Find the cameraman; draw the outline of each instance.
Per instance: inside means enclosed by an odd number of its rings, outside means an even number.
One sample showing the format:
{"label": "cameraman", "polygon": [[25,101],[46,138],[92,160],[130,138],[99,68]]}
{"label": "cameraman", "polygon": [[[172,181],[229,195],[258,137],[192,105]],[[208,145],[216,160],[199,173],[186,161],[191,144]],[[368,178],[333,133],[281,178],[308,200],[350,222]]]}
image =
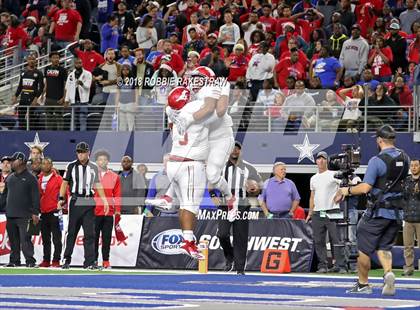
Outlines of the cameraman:
{"label": "cameraman", "polygon": [[376,131],[376,142],[380,150],[379,154],[370,159],[363,182],[357,186],[341,188],[335,197],[335,201],[339,201],[349,195],[360,195],[369,193],[368,198],[368,207],[357,228],[358,250],[358,282],[346,293],[355,293],[372,294],[372,289],[368,282],[368,273],[370,269],[370,258],[376,251],[381,264],[384,270],[384,283],[382,295],[395,295],[395,276],[392,270],[392,255],[391,250],[395,239],[400,227],[402,216],[400,209],[402,202],[402,181],[407,177],[409,165],[408,155],[395,147],[395,131],[391,125],[383,125]]}

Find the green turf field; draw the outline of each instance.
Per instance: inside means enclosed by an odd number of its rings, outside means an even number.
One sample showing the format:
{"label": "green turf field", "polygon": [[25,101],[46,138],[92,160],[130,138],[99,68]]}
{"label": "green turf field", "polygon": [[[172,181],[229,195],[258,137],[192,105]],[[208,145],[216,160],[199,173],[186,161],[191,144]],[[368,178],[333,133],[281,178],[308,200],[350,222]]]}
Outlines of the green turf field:
{"label": "green turf field", "polygon": [[[168,274],[179,274],[176,272],[167,271],[163,270],[161,271],[149,270],[151,271],[143,270],[130,270],[129,272],[125,269],[114,269],[102,271],[92,271],[80,269],[76,269],[64,270],[57,268],[49,268],[51,269],[43,268],[0,268],[0,275],[37,275],[60,274],[94,274],[107,273],[129,275],[145,275]],[[383,277],[383,270],[378,269],[376,270],[371,270],[369,275],[375,277]],[[356,276],[356,274],[349,273],[344,275],[340,274],[329,273],[324,275],[341,276]],[[407,278],[420,278],[420,271],[415,271],[414,275]],[[402,271],[398,269],[393,271],[397,277],[401,277]],[[191,272],[195,272],[192,269]]]}

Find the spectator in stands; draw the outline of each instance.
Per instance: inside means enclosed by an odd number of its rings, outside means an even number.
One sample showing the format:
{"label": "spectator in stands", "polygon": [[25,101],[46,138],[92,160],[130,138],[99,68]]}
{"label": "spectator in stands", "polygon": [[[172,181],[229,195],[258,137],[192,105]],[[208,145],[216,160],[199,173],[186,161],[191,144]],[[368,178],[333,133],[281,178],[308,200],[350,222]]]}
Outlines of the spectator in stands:
{"label": "spectator in stands", "polygon": [[[5,39],[6,48],[11,48],[15,46],[21,46],[23,51],[26,49],[29,37],[28,35],[20,25],[20,23],[16,15],[11,15],[10,18],[10,24],[7,29],[5,36],[6,40]],[[14,59],[14,64],[18,64],[21,58],[20,57]]]}
{"label": "spectator in stands", "polygon": [[244,33],[244,38],[248,45],[251,45],[251,40],[250,38],[252,33],[256,30],[265,31],[265,25],[259,22],[259,17],[257,11],[253,11],[249,13],[249,18],[248,22],[242,24],[242,29]]}
{"label": "spectator in stands", "polygon": [[118,18],[116,15],[112,15],[108,17],[107,23],[102,26],[101,31],[101,47],[100,49],[101,53],[105,53],[106,50],[111,49],[118,49],[118,40],[119,36],[118,27]]}
{"label": "spectator in stands", "polygon": [[199,17],[199,23],[201,23],[204,21],[209,21],[210,31],[212,33],[216,30],[217,26],[217,17],[213,15],[212,14],[212,8],[210,3],[209,2],[205,2],[201,4],[201,5]]}
{"label": "spectator in stands", "polygon": [[[30,130],[37,129],[40,124],[37,124],[38,116],[34,107],[38,105],[38,99],[41,95],[44,89],[43,73],[36,69],[36,57],[33,55],[28,55],[26,59],[27,61],[27,66],[23,73],[21,73],[18,87],[12,99],[12,105],[16,105],[18,100],[17,98],[20,96],[18,111],[19,127],[20,130],[26,130],[28,126]],[[28,120],[29,124],[26,124]]]}
{"label": "spectator in stands", "polygon": [[103,88],[102,90],[103,96],[101,104],[109,102],[113,105],[115,103],[113,95],[115,94],[117,87],[117,81],[121,74],[121,65],[115,61],[116,54],[114,49],[107,49],[105,52],[105,62],[98,67],[103,71],[103,74],[96,77],[95,78]]}
{"label": "spectator in stands", "polygon": [[[102,55],[95,51],[93,47],[93,42],[89,39],[85,39],[87,40],[83,40],[79,41],[79,44],[73,46],[70,50],[74,55],[82,60],[83,68],[88,71],[92,73],[94,68],[95,68],[101,64],[103,64],[105,61]],[[83,50],[79,48],[79,46],[83,46]]]}
{"label": "spectator in stands", "polygon": [[408,55],[409,62],[414,62],[412,63],[419,64],[420,62],[420,27],[418,27],[414,41],[410,44],[409,48]]}
{"label": "spectator in stands", "polygon": [[176,73],[177,75],[183,69],[184,65],[184,63],[181,57],[181,55],[179,55],[173,51],[172,44],[169,40],[164,40],[163,47],[163,53],[157,56],[154,62],[154,70],[158,70],[161,64],[161,61],[162,57],[166,56],[170,56],[167,65],[171,67]]}
{"label": "spectator in stands", "polygon": [[[91,22],[92,8],[91,1],[81,0],[74,0],[75,8],[79,13],[82,19],[82,27],[80,33],[80,38],[84,39],[88,39],[90,37],[91,25],[92,27]],[[97,3],[95,0],[95,5],[97,5]]]}
{"label": "spectator in stands", "polygon": [[143,176],[136,172],[133,168],[133,161],[131,157],[126,155],[122,159],[121,163],[122,169],[119,173],[120,180],[121,184],[121,214],[139,214],[139,207],[144,205],[145,194],[146,188],[146,184]]}
{"label": "spectator in stands", "polygon": [[306,221],[312,220],[312,225],[315,250],[318,260],[318,273],[327,273],[328,269],[326,239],[326,233],[328,232],[330,238],[330,242],[335,258],[335,266],[332,270],[333,272],[346,273],[344,261],[344,257],[339,249],[339,243],[338,234],[335,222],[329,219],[326,212],[340,208],[334,201],[334,196],[338,190],[340,181],[334,178],[335,172],[329,171],[327,165],[328,157],[327,153],[322,151],[317,154],[316,159],[316,163],[318,167],[318,173],[311,177],[310,184],[311,195],[310,198],[310,209]]}
{"label": "spectator in stands", "polygon": [[371,69],[368,66],[367,68],[363,70],[363,73],[361,79],[357,84],[363,86],[364,84],[368,84],[369,89],[374,90],[375,90],[377,86],[380,82],[379,81],[374,79],[373,73]]}
{"label": "spectator in stands", "polygon": [[[397,112],[397,105],[393,99],[387,95],[387,89],[384,84],[380,83],[376,88],[374,94],[368,98],[368,110],[367,112],[368,122],[372,124],[371,129],[378,128],[384,124],[392,123],[392,120]],[[361,101],[359,106],[364,106],[364,101]],[[365,111],[362,107],[362,114]]]}
{"label": "spectator in stands", "polygon": [[50,57],[51,65],[47,66],[44,71],[45,81],[45,89],[44,89],[46,112],[46,130],[62,130],[63,126],[63,107],[65,100],[64,94],[67,77],[67,71],[64,67],[60,65],[60,56],[58,52],[51,52]]}
{"label": "spectator in stands", "polygon": [[[349,88],[344,88],[338,91],[339,95],[344,102],[345,108],[339,127],[340,130],[345,130],[348,132],[358,132],[358,125],[357,121],[361,115],[361,111],[359,110],[359,106],[365,95],[364,92],[363,87],[359,85],[354,86]],[[346,95],[351,91],[351,97]]]}
{"label": "spectator in stands", "polygon": [[195,36],[199,39],[203,39],[205,36],[205,30],[203,26],[199,24],[198,14],[199,13],[195,12],[191,14],[191,23],[184,27],[182,34],[182,45],[184,45],[189,42],[190,42],[192,38],[191,39],[190,31],[191,29],[195,29],[197,35]]}
{"label": "spectator in stands", "polygon": [[212,69],[216,76],[219,77],[226,77],[226,79],[229,75],[229,70],[226,66],[225,62],[221,58],[220,53],[223,49],[221,50],[219,47],[215,46],[217,47],[213,47],[212,51],[205,56],[205,58],[200,60],[200,65],[203,66],[207,66],[211,69]]}
{"label": "spectator in stands", "polygon": [[267,218],[293,218],[294,212],[298,206],[300,201],[300,196],[294,182],[286,177],[286,165],[282,162],[276,162],[273,167],[273,177],[264,182],[262,193],[260,194],[258,199],[263,212]]}
{"label": "spectator in stands", "polygon": [[98,0],[98,4],[97,8],[98,8],[97,12],[97,16],[96,18],[98,29],[101,30],[103,25],[108,21],[108,18],[112,15],[114,7],[114,1],[112,0]]}
{"label": "spectator in stands", "polygon": [[[319,112],[319,117],[318,115],[319,121],[318,126],[321,131],[325,129],[333,132],[337,131],[341,118],[341,116],[344,110],[343,105],[339,101],[338,95],[332,90],[328,90],[325,95],[325,99],[321,102]],[[313,124],[316,120],[316,116],[311,120]]]}
{"label": "spectator in stands", "polygon": [[155,28],[153,23],[153,19],[150,15],[146,15],[143,19],[142,22],[137,29],[136,34],[136,38],[138,45],[138,47],[144,49],[146,54],[148,54],[151,48],[157,43],[158,39],[156,28]]}
{"label": "spectator in stands", "polygon": [[139,100],[139,105],[143,105],[147,103],[146,95],[150,95],[147,93],[150,88],[150,81],[153,75],[154,71],[153,66],[149,63],[145,61],[145,55],[144,50],[140,49],[135,49],[135,56],[133,74],[137,78],[139,82],[137,86],[138,90]]}
{"label": "spectator in stands", "polygon": [[198,56],[204,48],[205,45],[203,40],[199,38],[195,27],[189,29],[188,33],[190,37],[190,39],[184,46],[183,50],[183,54],[182,56],[184,61],[186,61],[189,54],[189,52],[194,51],[198,53]]}
{"label": "spectator in stands", "polygon": [[249,59],[247,57],[244,53],[245,49],[244,45],[240,44],[236,44],[233,52],[229,57],[225,58],[225,63],[226,67],[229,71],[228,78],[227,78],[229,82],[237,82],[238,78],[245,77],[247,71]]}
{"label": "spectator in stands", "polygon": [[284,103],[282,110],[282,116],[287,119],[287,122],[285,130],[288,131],[298,131],[302,123],[306,129],[308,126],[307,121],[313,114],[316,104],[312,96],[305,92],[305,85],[303,80],[297,80],[295,84],[295,92],[291,95],[287,97]]}
{"label": "spectator in stands", "polygon": [[36,37],[38,33],[37,23],[37,19],[33,16],[30,16],[26,18],[26,26],[25,31],[27,32],[28,36],[32,38],[32,39]]}
{"label": "spectator in stands", "polygon": [[263,89],[259,90],[258,96],[256,102],[257,106],[263,106],[267,108],[274,105],[280,105],[282,104],[284,100],[284,96],[281,90],[274,89],[274,79],[272,78],[270,79],[266,79],[263,83]]}
{"label": "spectator in stands", "polygon": [[288,50],[289,50],[288,45],[289,39],[293,39],[297,42],[297,46],[303,50],[304,51],[308,50],[307,49],[308,45],[301,35],[296,34],[295,30],[296,26],[291,22],[288,22],[283,24],[284,30],[284,34],[277,37],[275,44],[275,54],[278,59],[282,58],[282,54]]}
{"label": "spectator in stands", "polygon": [[[344,42],[340,56],[340,61],[345,71],[345,76],[355,76],[358,78],[367,64],[369,48],[369,46],[366,40],[359,35],[361,30],[360,25],[356,24],[351,27],[351,38]],[[343,3],[349,2],[349,0],[342,0],[342,4]]]}
{"label": "spectator in stands", "polygon": [[391,64],[392,74],[398,71],[402,72],[406,72],[408,64],[407,58],[405,57],[407,48],[407,43],[406,39],[401,36],[399,32],[400,30],[400,26],[397,22],[393,22],[389,27],[391,36],[390,35],[389,39],[384,43],[391,48],[393,55],[404,55],[404,57],[396,57]]}
{"label": "spectator in stands", "polygon": [[36,177],[38,177],[39,176],[41,172],[42,160],[41,158],[34,158],[30,160],[29,163],[28,171],[33,175]]}
{"label": "spectator in stands", "polygon": [[171,32],[169,36],[169,40],[171,41],[173,49],[177,54],[182,55],[183,51],[183,45],[179,44],[178,39],[178,33],[176,32]]}
{"label": "spectator in stands", "polygon": [[393,61],[394,57],[392,51],[388,46],[384,46],[384,41],[383,37],[378,36],[380,37],[376,37],[376,43],[369,53],[368,60],[368,65],[371,66],[373,74],[375,79],[381,82],[390,82],[392,77],[391,65]]}
{"label": "spectator in stands", "polygon": [[82,64],[82,60],[79,58],[75,58],[74,63],[75,69],[69,73],[66,83],[65,89],[65,106],[70,104],[76,107],[76,112],[75,114],[79,124],[79,131],[87,131],[87,123],[88,107],[90,92],[92,81],[92,75],[88,70],[83,69]]}
{"label": "spectator in stands", "polygon": [[136,29],[136,24],[134,16],[132,12],[127,10],[127,3],[124,1],[120,1],[118,5],[117,17],[118,19],[118,25],[119,33],[123,35],[127,33],[129,29],[133,30]]}
{"label": "spectator in stands", "polygon": [[118,62],[120,65],[124,65],[125,64],[129,66],[130,70],[131,70],[134,64],[135,57],[131,55],[131,53],[129,47],[124,45],[125,46],[121,46],[120,51],[121,57],[118,61]]}
{"label": "spectator in stands", "polygon": [[184,69],[181,71],[180,76],[187,76],[198,67],[200,66],[199,61],[199,53],[193,50],[194,51],[190,51],[188,54],[187,60],[184,66]]}
{"label": "spectator in stands", "polygon": [[331,57],[329,49],[327,46],[322,46],[320,50],[319,58],[318,58],[310,69],[310,76],[312,71],[314,76],[319,77],[323,89],[324,88],[335,88],[339,86],[341,78],[343,73],[343,69],[341,65],[335,57]]}
{"label": "spectator in stands", "polygon": [[121,82],[119,82],[117,86],[118,90],[116,96],[116,111],[118,111],[118,115],[119,131],[134,131],[135,127],[135,117],[137,110],[137,105],[138,91],[135,84],[132,79],[133,78],[131,70],[131,66],[127,64],[123,64],[121,71]]}
{"label": "spectator in stands", "polygon": [[343,34],[348,35],[348,30],[345,25],[344,26],[341,22],[341,15],[339,11],[338,10],[334,10],[336,11],[331,15],[331,21],[326,25],[325,25],[328,20],[326,17],[324,20],[324,24],[325,26],[323,27],[327,38],[331,37],[334,31],[334,25],[339,25]]}
{"label": "spectator in stands", "polygon": [[250,36],[250,44],[248,52],[251,57],[257,53],[258,53],[260,47],[260,43],[263,41],[265,41],[265,36],[263,32],[261,30],[257,29],[253,31]]}
{"label": "spectator in stands", "polygon": [[226,48],[229,53],[232,52],[234,46],[237,42],[241,36],[240,35],[240,29],[238,25],[234,23],[233,22],[233,16],[231,11],[229,10],[225,10],[223,15],[224,17],[225,24],[222,25],[219,30],[219,34],[218,39],[219,43],[221,43],[224,48]]}
{"label": "spectator in stands", "polygon": [[286,4],[282,5],[280,5],[279,4],[277,13],[278,12],[276,28],[276,35],[278,36],[284,34],[284,29],[285,31],[284,24],[287,23],[293,23],[294,21],[292,17],[292,11],[290,6]]}
{"label": "spectator in stands", "polygon": [[329,38],[329,45],[331,49],[332,53],[333,56],[338,59],[340,56],[344,42],[349,39],[348,38],[343,32],[343,28],[344,26],[338,23],[334,23],[333,25],[332,23],[332,30],[333,28],[332,34]]}
{"label": "spectator in stands", "polygon": [[95,192],[95,199],[96,203],[95,212],[95,253],[96,261],[98,261],[99,251],[99,239],[101,239],[102,264],[103,268],[110,268],[111,266],[109,256],[110,258],[110,250],[112,233],[114,221],[114,213],[116,217],[121,216],[121,185],[119,175],[108,168],[108,166],[110,159],[110,154],[105,150],[100,150],[95,155],[95,160],[98,167],[99,179],[104,191],[106,199],[108,200],[109,207],[109,211],[106,215],[102,200],[99,195]]}
{"label": "spectator in stands", "polygon": [[262,11],[263,15],[259,17],[259,21],[264,25],[267,32],[272,32],[276,30],[276,27],[277,21],[272,15],[272,5],[268,3],[264,3],[262,7]]}
{"label": "spectator in stands", "polygon": [[293,48],[291,51],[290,58],[284,58],[275,66],[274,71],[274,79],[277,86],[282,89],[287,87],[287,78],[292,75],[295,79],[302,80],[306,79],[306,72],[305,68],[299,60],[299,52],[297,48]]}
{"label": "spectator in stands", "polygon": [[340,20],[341,22],[348,30],[353,28],[352,27],[356,21],[356,17],[352,10],[351,5],[351,1],[349,0],[341,0],[340,2],[341,6],[341,10],[339,12],[341,16]]}
{"label": "spectator in stands", "polygon": [[405,83],[403,77],[399,75],[395,75],[394,81],[390,86],[388,90],[388,95],[395,101],[397,105],[407,108],[413,106],[413,96],[412,92],[409,88]]}
{"label": "spectator in stands", "polygon": [[265,41],[260,44],[260,51],[256,54],[250,59],[246,75],[247,80],[249,80],[251,84],[251,90],[250,88],[251,97],[254,102],[257,98],[259,91],[262,87],[264,80],[273,78],[273,72],[275,65],[275,59],[272,54],[268,53],[269,47]]}
{"label": "spectator in stands", "polygon": [[[178,85],[178,77],[176,73],[169,64],[169,62],[163,62],[160,67],[159,70],[155,71],[154,75],[153,75],[151,84],[153,85],[152,93],[156,103],[160,105],[166,105],[168,96],[170,91]],[[161,59],[165,61],[165,58]],[[158,82],[160,78],[160,84]],[[169,55],[165,57],[170,57]]]}
{"label": "spectator in stands", "polygon": [[62,8],[55,13],[49,32],[50,34],[55,33],[54,37],[57,44],[62,48],[64,48],[71,43],[79,40],[79,36],[82,28],[82,18],[77,10],[71,9],[70,4],[71,6],[72,0],[62,0],[61,2]]}
{"label": "spectator in stands", "polygon": [[[43,260],[39,266],[40,267],[60,267],[61,254],[62,248],[62,234],[59,223],[60,220],[57,208],[57,200],[62,182],[62,178],[53,167],[53,160],[47,157],[42,160],[41,173],[38,177],[38,181],[40,194],[41,228],[41,233],[43,244]],[[54,252],[52,262],[51,261],[51,236],[54,246]]]}
{"label": "spectator in stands", "polygon": [[404,11],[400,14],[399,18],[401,22],[401,30],[408,34],[411,33],[411,27],[413,23],[420,20],[420,11],[416,6],[416,1],[414,0],[406,0],[406,10]]}
{"label": "spectator in stands", "polygon": [[165,23],[162,18],[160,18],[158,14],[159,10],[159,4],[157,1],[153,1],[148,3],[150,4],[147,6],[148,14],[143,17],[143,19],[147,16],[151,16],[153,21],[153,26],[156,30],[157,34],[157,39],[164,39],[165,37]]}
{"label": "spectator in stands", "polygon": [[[169,159],[169,154],[165,154],[163,158],[163,169],[156,173],[152,178],[148,187],[147,196],[147,200],[158,199],[162,198],[165,196],[168,189],[170,185],[170,182],[166,172],[167,167],[167,163]],[[155,214],[154,210],[154,206],[146,203],[144,213],[149,217]]]}

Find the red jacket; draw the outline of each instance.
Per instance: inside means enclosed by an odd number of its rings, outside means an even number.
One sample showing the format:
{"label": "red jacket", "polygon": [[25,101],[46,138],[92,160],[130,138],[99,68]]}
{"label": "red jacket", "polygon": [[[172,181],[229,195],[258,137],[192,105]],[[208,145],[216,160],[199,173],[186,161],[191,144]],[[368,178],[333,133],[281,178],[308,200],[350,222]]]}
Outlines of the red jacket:
{"label": "red jacket", "polygon": [[41,213],[49,213],[57,210],[57,206],[60,189],[63,180],[61,176],[54,170],[52,170],[51,176],[44,191],[41,186],[43,176],[42,172],[38,177],[38,182],[40,194],[40,205]]}
{"label": "red jacket", "polygon": [[28,35],[25,31],[20,25],[16,28],[9,26],[6,32],[5,36],[7,43],[7,48],[12,48],[10,47],[16,46],[20,43],[22,44],[22,48],[26,49],[26,44],[28,39]]}
{"label": "red jacket", "polygon": [[[121,209],[121,187],[119,175],[108,169],[104,175],[102,171],[99,172],[99,179],[101,183],[108,201],[109,207],[109,211],[108,216],[113,215],[115,211],[120,213]],[[96,216],[104,216],[104,208],[102,200],[98,194],[95,190],[95,200],[96,204],[95,213]]]}

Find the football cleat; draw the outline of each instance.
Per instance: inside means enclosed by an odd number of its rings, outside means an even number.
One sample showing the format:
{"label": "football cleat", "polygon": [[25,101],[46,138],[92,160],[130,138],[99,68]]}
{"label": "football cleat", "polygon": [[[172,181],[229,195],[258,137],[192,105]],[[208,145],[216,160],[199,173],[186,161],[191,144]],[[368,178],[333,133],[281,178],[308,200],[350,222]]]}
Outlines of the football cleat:
{"label": "football cleat", "polygon": [[146,205],[151,205],[159,209],[164,210],[170,210],[172,207],[172,198],[166,195],[161,198],[157,199],[146,199],[145,202]]}
{"label": "football cleat", "polygon": [[181,249],[184,253],[185,254],[195,259],[202,260],[205,258],[203,254],[199,251],[195,242],[196,241],[190,241],[184,240],[182,244],[181,245]]}

